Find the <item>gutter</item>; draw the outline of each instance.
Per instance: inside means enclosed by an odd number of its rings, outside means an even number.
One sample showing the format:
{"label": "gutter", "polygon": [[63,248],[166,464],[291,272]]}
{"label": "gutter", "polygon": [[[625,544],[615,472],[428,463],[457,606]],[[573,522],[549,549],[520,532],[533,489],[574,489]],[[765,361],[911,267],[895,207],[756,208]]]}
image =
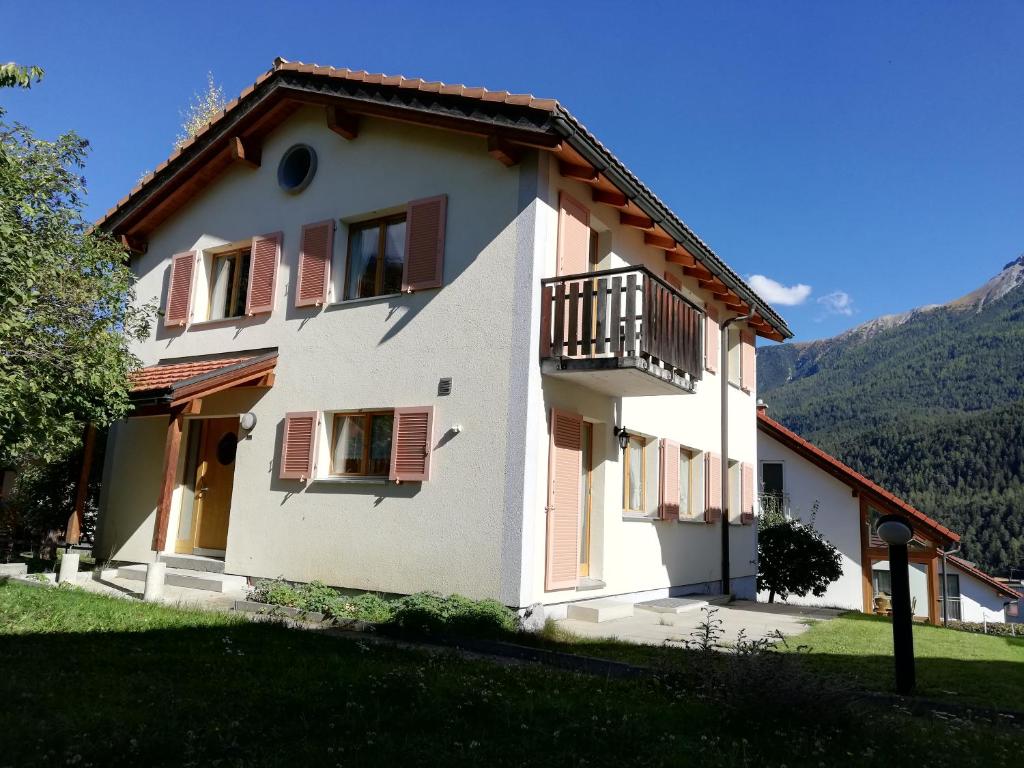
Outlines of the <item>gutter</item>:
{"label": "gutter", "polygon": [[756,313],[763,317],[786,338],[792,338],[793,334],[783,319],[760,298],[663,203],[569,113],[560,106],[552,117],[552,127],[600,173],[604,175],[655,223],[665,229],[673,238],[682,243],[724,283],[746,301]]}

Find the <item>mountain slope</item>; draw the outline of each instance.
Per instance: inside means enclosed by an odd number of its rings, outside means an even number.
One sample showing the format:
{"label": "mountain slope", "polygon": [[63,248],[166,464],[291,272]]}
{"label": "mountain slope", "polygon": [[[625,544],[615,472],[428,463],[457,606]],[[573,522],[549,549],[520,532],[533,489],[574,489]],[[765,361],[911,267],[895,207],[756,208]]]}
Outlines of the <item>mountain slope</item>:
{"label": "mountain slope", "polygon": [[1012,262],[984,286],[949,304],[931,306],[874,320],[831,339],[765,348],[758,351],[758,390],[773,416],[964,535],[964,555],[996,571],[1024,565],[1024,266],[1024,257]]}

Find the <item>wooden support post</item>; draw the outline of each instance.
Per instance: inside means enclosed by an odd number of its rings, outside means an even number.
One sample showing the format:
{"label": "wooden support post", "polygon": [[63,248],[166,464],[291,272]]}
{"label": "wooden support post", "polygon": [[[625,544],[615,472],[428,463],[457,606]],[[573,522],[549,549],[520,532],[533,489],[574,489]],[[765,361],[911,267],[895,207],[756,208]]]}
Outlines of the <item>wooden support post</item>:
{"label": "wooden support post", "polygon": [[183,417],[180,409],[174,409],[169,417],[165,445],[163,465],[163,474],[157,506],[157,511],[152,544],[152,549],[156,552],[163,552],[166,542],[171,503],[176,480],[176,473],[180,451],[183,423]]}
{"label": "wooden support post", "polygon": [[68,522],[64,541],[69,544],[79,544],[81,536],[81,532],[84,522],[84,508],[88,493],[88,487],[92,464],[96,435],[95,425],[88,423],[85,428],[83,439],[83,450],[80,471],[77,483],[75,500],[73,510]]}
{"label": "wooden support post", "polygon": [[330,105],[326,107],[326,116],[328,128],[339,135],[348,140],[353,140],[358,137],[359,123],[359,118],[341,107]]}

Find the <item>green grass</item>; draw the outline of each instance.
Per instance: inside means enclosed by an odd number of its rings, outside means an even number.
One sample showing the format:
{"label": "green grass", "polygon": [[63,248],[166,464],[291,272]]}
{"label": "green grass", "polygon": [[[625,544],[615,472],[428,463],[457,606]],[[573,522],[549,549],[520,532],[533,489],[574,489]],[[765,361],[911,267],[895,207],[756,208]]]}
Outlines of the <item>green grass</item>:
{"label": "green grass", "polygon": [[[915,625],[913,629],[917,690],[920,695],[963,703],[1024,712],[1024,638],[990,636],[925,625]],[[877,690],[890,690],[893,681],[892,628],[889,620],[858,613],[847,613],[831,621],[815,623],[807,632],[794,638],[795,642],[809,646],[811,651],[802,658],[822,673],[843,675],[862,687]]]}
{"label": "green grass", "polygon": [[[70,589],[36,588],[0,583],[0,765],[213,765],[250,766],[310,763],[318,765],[668,765],[753,766],[886,765],[888,753],[880,749],[879,730],[893,734],[893,750],[931,750],[940,732],[944,756],[962,765],[1001,765],[1019,750],[1020,732],[977,721],[936,721],[876,707],[814,711],[795,699],[788,710],[764,698],[763,682],[745,675],[731,690],[708,691],[681,675],[640,680],[613,680],[533,666],[467,660],[448,653],[427,653],[250,622],[229,615],[172,609]],[[809,699],[817,709],[818,692],[811,689]]]}

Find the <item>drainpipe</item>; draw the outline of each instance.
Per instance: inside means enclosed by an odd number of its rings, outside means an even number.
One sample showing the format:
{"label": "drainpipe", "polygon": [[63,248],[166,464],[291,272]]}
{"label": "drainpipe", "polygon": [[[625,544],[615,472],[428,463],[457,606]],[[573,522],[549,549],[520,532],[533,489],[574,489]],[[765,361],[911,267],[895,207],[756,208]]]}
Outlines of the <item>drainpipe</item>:
{"label": "drainpipe", "polygon": [[721,446],[722,466],[721,479],[722,489],[721,574],[723,595],[730,596],[731,592],[729,539],[730,533],[729,512],[731,508],[729,473],[729,448],[728,444],[729,424],[728,412],[729,392],[729,327],[734,323],[751,319],[753,312],[745,315],[733,317],[722,322],[721,327],[720,355],[721,399]]}
{"label": "drainpipe", "polygon": [[958,546],[951,550],[940,550],[941,560],[942,583],[941,588],[943,612],[942,618],[944,627],[948,627],[948,605],[947,582],[947,574],[946,570],[947,556],[955,554],[959,552],[962,546]]}

